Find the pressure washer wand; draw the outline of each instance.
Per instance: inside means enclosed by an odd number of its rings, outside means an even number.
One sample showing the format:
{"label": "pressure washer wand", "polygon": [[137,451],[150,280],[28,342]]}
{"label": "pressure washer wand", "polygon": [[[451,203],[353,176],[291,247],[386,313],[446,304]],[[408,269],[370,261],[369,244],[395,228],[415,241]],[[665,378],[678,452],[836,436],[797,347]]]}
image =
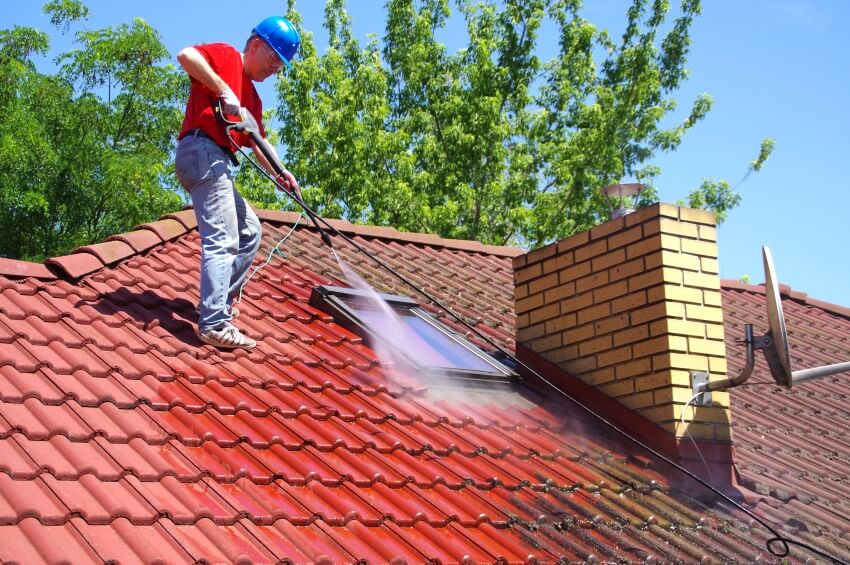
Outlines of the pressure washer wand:
{"label": "pressure washer wand", "polygon": [[[278,177],[282,174],[285,168],[278,158],[271,144],[260,135],[258,125],[252,114],[243,108],[240,121],[233,121],[228,119],[222,110],[220,99],[214,110],[218,119],[225,124],[225,130],[228,135],[231,130],[247,133],[272,167]],[[319,224],[318,219],[312,209],[307,206],[302,199],[295,191],[289,190],[278,183],[276,179],[272,179],[276,186],[284,190],[304,211],[319,232],[322,240],[329,248],[333,249],[332,241],[328,234]]]}

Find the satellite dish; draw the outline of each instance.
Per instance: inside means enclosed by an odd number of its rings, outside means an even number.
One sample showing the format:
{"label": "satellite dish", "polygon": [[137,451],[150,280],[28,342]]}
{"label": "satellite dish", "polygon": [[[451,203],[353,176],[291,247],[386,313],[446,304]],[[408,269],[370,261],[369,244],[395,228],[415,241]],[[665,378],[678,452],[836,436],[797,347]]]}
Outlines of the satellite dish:
{"label": "satellite dish", "polygon": [[769,332],[765,337],[763,349],[764,354],[774,380],[779,384],[790,388],[792,383],[792,377],[789,346],[781,299],[771,253],[768,247],[764,246],[762,248],[765,277],[765,287],[769,328]]}
{"label": "satellite dish", "polygon": [[754,337],[752,324],[745,324],[745,336],[744,343],[747,349],[747,360],[744,368],[737,377],[710,382],[693,383],[695,393],[723,390],[740,385],[748,379],[754,367],[754,349],[762,350],[775,383],[790,389],[793,384],[850,370],[850,362],[846,362],[800,370],[791,371],[790,348],[778,284],[771,253],[768,247],[762,246],[765,275],[765,290],[769,328],[766,334]]}

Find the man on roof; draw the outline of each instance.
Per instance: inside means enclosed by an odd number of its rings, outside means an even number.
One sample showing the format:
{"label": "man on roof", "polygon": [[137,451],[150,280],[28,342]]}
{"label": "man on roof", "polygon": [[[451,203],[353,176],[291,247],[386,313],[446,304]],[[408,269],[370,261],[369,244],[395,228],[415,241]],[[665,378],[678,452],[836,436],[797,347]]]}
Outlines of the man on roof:
{"label": "man on roof", "polygon": [[[232,151],[236,146],[251,147],[258,162],[274,176],[274,170],[248,136],[242,132],[227,136],[214,111],[219,104],[224,115],[240,118],[247,111],[255,118],[264,139],[265,132],[262,122],[262,102],[253,83],[263,81],[276,73],[285,65],[289,68],[300,44],[300,35],[288,18],[272,16],[260,22],[252,31],[242,52],[225,43],[212,43],[186,47],[176,57],[191,79],[189,98],[176,152],[175,165],[178,179],[190,194],[197,220],[202,249],[198,333],[200,340],[217,347],[252,349],[257,343],[233,325],[232,320],[239,312],[232,304],[247,276],[261,241],[261,225],[256,215],[237,191],[229,165],[236,162]],[[300,195],[298,184],[290,172],[285,170],[277,180],[281,186]]]}

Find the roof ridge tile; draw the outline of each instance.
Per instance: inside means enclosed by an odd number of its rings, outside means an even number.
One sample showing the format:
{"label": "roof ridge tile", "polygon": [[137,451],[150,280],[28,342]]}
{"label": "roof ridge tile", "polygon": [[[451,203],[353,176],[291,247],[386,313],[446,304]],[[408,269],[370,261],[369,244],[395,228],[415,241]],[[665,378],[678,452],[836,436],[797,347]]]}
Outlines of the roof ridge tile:
{"label": "roof ridge tile", "polygon": [[115,264],[136,254],[136,250],[126,242],[114,239],[99,243],[83,246],[76,249],[71,252],[72,254],[83,253],[90,253],[96,256],[102,262],[104,266]]}
{"label": "roof ridge tile", "polygon": [[57,277],[45,264],[0,257],[0,275],[10,277],[34,278],[45,279],[56,279]]}
{"label": "roof ridge tile", "polygon": [[[780,296],[791,299],[801,304],[815,307],[846,318],[850,319],[850,308],[833,303],[809,297],[807,293],[795,290],[788,285],[779,283]],[[743,291],[762,295],[766,295],[764,284],[752,284],[730,279],[721,279],[721,289],[726,290]]]}

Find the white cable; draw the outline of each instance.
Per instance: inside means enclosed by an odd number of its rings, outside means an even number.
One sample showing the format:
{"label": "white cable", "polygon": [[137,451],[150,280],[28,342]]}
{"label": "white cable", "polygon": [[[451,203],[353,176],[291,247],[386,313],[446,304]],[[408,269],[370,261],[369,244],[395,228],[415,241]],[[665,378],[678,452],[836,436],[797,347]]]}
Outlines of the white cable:
{"label": "white cable", "polygon": [[304,216],[304,212],[301,213],[287,234],[271,249],[267,258],[263,264],[257,266],[241,285],[239,290],[239,294],[235,302],[237,304],[241,302],[244,288],[257,272],[267,266],[277,251],[283,260],[288,256],[278,248],[287,240],[294,231],[300,221]]}
{"label": "white cable", "polygon": [[706,469],[709,478],[712,482],[714,481],[711,470],[701,452],[698,445],[685,424],[685,416],[687,409],[700,395],[705,394],[704,392],[699,392],[694,394],[684,407],[682,411],[680,422],[686,434],[692,443],[702,462]]}

